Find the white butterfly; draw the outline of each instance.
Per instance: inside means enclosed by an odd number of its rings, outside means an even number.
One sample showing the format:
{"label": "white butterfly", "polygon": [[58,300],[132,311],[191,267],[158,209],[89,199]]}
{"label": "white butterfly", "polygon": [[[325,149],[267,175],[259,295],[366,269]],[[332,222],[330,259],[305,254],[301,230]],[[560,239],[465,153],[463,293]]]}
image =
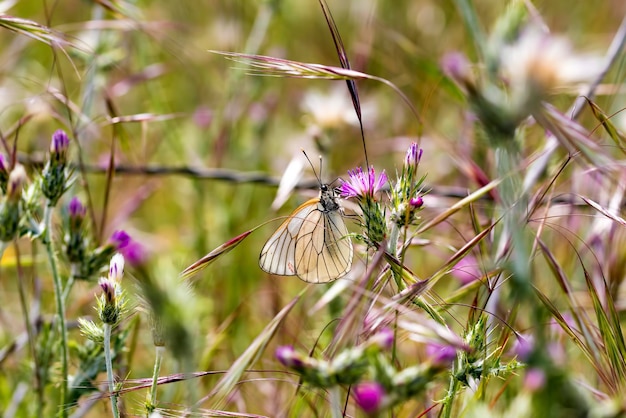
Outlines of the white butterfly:
{"label": "white butterfly", "polygon": [[259,262],[260,268],[269,273],[288,276],[295,275],[306,282],[315,283],[324,283],[333,281],[347,274],[351,268],[353,255],[353,247],[344,221],[342,217],[343,211],[338,202],[336,192],[325,184],[321,184],[319,197],[311,199],[301,205],[284,221],[273,235],[268,239],[261,252]]}

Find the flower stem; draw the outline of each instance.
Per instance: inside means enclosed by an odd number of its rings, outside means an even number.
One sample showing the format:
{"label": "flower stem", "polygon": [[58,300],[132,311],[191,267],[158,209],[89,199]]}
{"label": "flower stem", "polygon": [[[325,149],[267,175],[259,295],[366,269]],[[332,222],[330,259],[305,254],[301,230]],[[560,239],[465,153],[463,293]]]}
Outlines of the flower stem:
{"label": "flower stem", "polygon": [[117,401],[117,394],[115,394],[115,384],[113,376],[112,362],[111,355],[111,337],[112,325],[105,322],[104,327],[104,350],[107,374],[107,377],[110,395],[112,410],[114,418],[119,418],[119,413]]}
{"label": "flower stem", "polygon": [[332,418],[342,418],[341,397],[340,386],[336,385],[330,388],[329,391],[331,407]]}
{"label": "flower stem", "polygon": [[66,401],[68,384],[68,356],[67,331],[63,298],[63,289],[58,271],[56,256],[53,249],[51,221],[54,208],[49,201],[44,210],[44,222],[43,239],[46,249],[53,279],[54,288],[59,330],[61,338],[61,367],[60,402],[58,414],[61,418],[67,417]]}
{"label": "flower stem", "polygon": [[157,402],[157,397],[158,379],[162,362],[165,347],[161,346],[155,346],[155,359],[151,389],[148,395],[146,406],[147,416],[156,408]]}

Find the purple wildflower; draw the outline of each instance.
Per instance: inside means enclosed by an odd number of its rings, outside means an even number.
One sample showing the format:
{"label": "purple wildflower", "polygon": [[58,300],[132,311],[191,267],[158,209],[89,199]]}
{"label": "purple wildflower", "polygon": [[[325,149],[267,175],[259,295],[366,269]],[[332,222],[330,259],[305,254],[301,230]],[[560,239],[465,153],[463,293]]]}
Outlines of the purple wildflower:
{"label": "purple wildflower", "polygon": [[372,337],[370,341],[375,344],[381,349],[388,349],[392,348],[394,342],[395,336],[393,330],[387,327],[383,327]]}
{"label": "purple wildflower", "polygon": [[86,214],[86,209],[83,205],[81,201],[75,196],[71,200],[68,205],[68,208],[69,216],[73,218],[84,217]]}
{"label": "purple wildflower", "polygon": [[137,241],[130,239],[129,238],[129,242],[124,247],[120,249],[120,252],[124,257],[129,264],[133,266],[137,266],[142,264],[146,261],[147,257],[147,253],[144,247]]}
{"label": "purple wildflower", "polygon": [[99,285],[101,288],[105,297],[107,304],[112,304],[115,302],[116,292],[116,285],[115,281],[102,277],[99,281]]}
{"label": "purple wildflower", "polygon": [[482,275],[479,268],[478,262],[473,256],[469,255],[459,261],[456,265],[451,272],[452,276],[459,280],[462,285],[466,285],[475,281],[481,277]]}
{"label": "purple wildflower", "polygon": [[409,204],[413,209],[417,209],[423,206],[423,198],[420,196],[416,196],[418,197],[412,198],[409,200]]}
{"label": "purple wildflower", "polygon": [[413,142],[408,149],[406,154],[405,161],[405,165],[409,166],[410,165],[415,165],[419,164],[420,161],[422,156],[423,150],[418,147],[417,143]]}
{"label": "purple wildflower", "polygon": [[69,145],[69,139],[66,133],[62,130],[56,130],[52,136],[50,148],[51,153],[59,154],[64,153],[67,149]]}
{"label": "purple wildflower", "polygon": [[385,393],[384,389],[380,383],[376,382],[365,382],[357,385],[354,389],[354,397],[357,404],[365,413],[372,414],[376,412],[380,409]]}
{"label": "purple wildflower", "polygon": [[543,388],[546,382],[546,376],[544,371],[540,369],[536,368],[531,368],[526,371],[524,378],[524,388],[531,392],[535,392],[540,389]]}
{"label": "purple wildflower", "polygon": [[429,343],[426,347],[426,355],[434,365],[443,366],[448,366],[455,360],[457,356],[455,347],[448,345],[441,344],[437,343]]}
{"label": "purple wildflower", "polygon": [[362,168],[358,167],[354,170],[349,170],[348,172],[350,179],[348,182],[343,181],[340,187],[341,195],[343,198],[355,197],[371,198],[384,187],[387,181],[387,176],[384,170],[380,173],[377,180],[373,165],[369,170],[369,172],[363,172]]}
{"label": "purple wildflower", "polygon": [[534,339],[532,336],[524,337],[519,336],[515,342],[511,350],[521,361],[527,361],[530,357],[534,349]]}
{"label": "purple wildflower", "polygon": [[7,161],[5,155],[0,153],[0,172],[5,172],[5,173],[9,171]]}
{"label": "purple wildflower", "polygon": [[301,368],[303,365],[303,363],[299,356],[291,345],[287,345],[283,346],[279,346],[275,352],[275,356],[281,364],[287,367],[292,368]]}
{"label": "purple wildflower", "polygon": [[127,246],[128,246],[131,241],[131,237],[123,230],[116,230],[112,235],[110,239],[110,242],[115,246],[117,250],[121,250]]}

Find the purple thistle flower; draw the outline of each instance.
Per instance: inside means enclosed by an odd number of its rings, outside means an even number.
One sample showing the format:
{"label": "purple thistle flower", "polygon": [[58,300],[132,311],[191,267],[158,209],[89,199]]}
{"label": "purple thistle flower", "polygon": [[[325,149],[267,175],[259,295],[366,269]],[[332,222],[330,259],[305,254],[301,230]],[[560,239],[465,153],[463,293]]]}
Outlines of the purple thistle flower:
{"label": "purple thistle flower", "polygon": [[371,342],[375,343],[380,349],[388,349],[392,348],[394,342],[395,336],[393,330],[387,327],[383,327],[371,338]]}
{"label": "purple thistle flower", "polygon": [[83,218],[86,214],[86,209],[83,205],[81,201],[75,195],[71,200],[68,205],[68,212],[70,217],[75,218],[79,218],[77,217]]}
{"label": "purple thistle flower", "polygon": [[536,368],[531,368],[526,371],[524,378],[524,388],[531,392],[535,392],[540,389],[544,387],[546,383],[546,375],[544,371],[540,369]]}
{"label": "purple thistle flower", "polygon": [[479,279],[482,275],[481,271],[480,271],[478,262],[474,256],[468,255],[459,261],[456,265],[451,271],[451,275],[461,282],[462,285],[466,285],[475,281]]}
{"label": "purple thistle flower", "polygon": [[368,197],[370,198],[384,187],[387,181],[387,176],[384,170],[380,173],[377,180],[373,165],[371,166],[368,172],[363,172],[362,168],[358,167],[354,170],[349,170],[348,173],[350,178],[348,182],[342,181],[340,188],[341,196],[345,198],[356,197]]}
{"label": "purple thistle flower", "polygon": [[419,164],[420,161],[422,156],[423,150],[418,147],[417,143],[413,142],[408,149],[406,154],[405,161],[405,165],[415,165]]}
{"label": "purple thistle flower", "polygon": [[8,168],[7,161],[5,155],[0,153],[0,171],[3,172],[7,173],[9,171]]}
{"label": "purple thistle flower", "polygon": [[376,382],[364,382],[357,385],[354,389],[354,397],[357,404],[365,413],[372,414],[376,412],[380,409],[385,393],[384,389],[380,383]]}
{"label": "purple thistle flower", "polygon": [[118,230],[114,232],[113,233],[110,239],[110,241],[114,247],[115,246],[117,250],[121,250],[127,246],[128,246],[131,241],[131,237],[123,230]]}
{"label": "purple thistle flower", "polygon": [[138,242],[134,240],[130,239],[127,245],[120,249],[120,252],[128,263],[133,266],[137,266],[143,264],[146,260],[148,255],[144,247]]}
{"label": "purple thistle flower", "polygon": [[116,293],[116,285],[115,281],[102,277],[99,281],[99,285],[101,288],[105,297],[107,303],[112,305],[115,301]]}
{"label": "purple thistle flower", "polygon": [[409,200],[409,204],[413,209],[417,209],[423,206],[423,198],[420,196],[416,196],[418,197],[412,198]]}
{"label": "purple thistle flower", "polygon": [[448,345],[441,344],[437,343],[429,343],[426,347],[426,355],[434,365],[443,366],[449,366],[455,360],[457,356],[455,347]]}
{"label": "purple thistle flower", "polygon": [[293,346],[289,345],[279,346],[275,352],[275,356],[280,363],[287,367],[292,368],[298,369],[303,367],[303,363],[299,356],[296,352]]}
{"label": "purple thistle flower", "polygon": [[534,349],[534,339],[531,335],[527,337],[519,337],[515,342],[511,350],[521,361],[527,361],[530,357]]}
{"label": "purple thistle flower", "polygon": [[50,149],[51,153],[61,154],[65,152],[69,146],[69,139],[67,135],[64,131],[59,129],[59,130],[55,131],[52,137]]}

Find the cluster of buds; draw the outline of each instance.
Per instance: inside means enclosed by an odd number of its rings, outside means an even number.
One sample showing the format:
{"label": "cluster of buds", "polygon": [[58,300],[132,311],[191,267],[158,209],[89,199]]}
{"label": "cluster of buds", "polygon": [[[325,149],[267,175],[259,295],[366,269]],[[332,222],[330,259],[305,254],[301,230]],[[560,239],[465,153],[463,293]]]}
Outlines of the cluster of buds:
{"label": "cluster of buds", "polygon": [[[15,238],[18,234],[21,215],[21,202],[22,192],[26,179],[26,173],[22,165],[17,164],[9,174],[5,185],[6,191],[0,203],[0,242],[8,242]],[[3,165],[2,170],[6,171],[6,166]]]}
{"label": "cluster of buds", "polygon": [[67,189],[67,185],[70,174],[67,163],[68,161],[67,156],[69,145],[69,139],[66,133],[62,130],[57,130],[52,136],[50,148],[50,157],[42,173],[42,193],[48,200],[48,206],[55,206],[59,199]]}
{"label": "cluster of buds", "polygon": [[100,278],[99,283],[102,293],[97,300],[97,309],[99,316],[103,323],[113,325],[117,323],[120,318],[124,305],[124,298],[121,286],[121,281],[124,271],[124,257],[118,253],[111,258],[108,276]]}
{"label": "cluster of buds", "polygon": [[360,207],[363,213],[363,217],[364,241],[371,247],[377,248],[383,242],[386,237],[386,231],[385,212],[379,200],[376,195],[382,190],[387,183],[387,176],[383,169],[377,178],[373,165],[366,173],[359,167],[348,172],[349,176],[349,181],[342,182],[340,189],[341,196],[344,198],[357,198]]}
{"label": "cluster of buds", "polygon": [[394,334],[392,330],[384,328],[361,345],[344,351],[330,361],[316,359],[297,351],[291,346],[281,346],[276,351],[276,357],[283,364],[299,374],[304,382],[314,387],[327,389],[337,385],[354,385],[353,395],[356,404],[367,414],[374,415],[411,398],[423,392],[428,384],[438,375],[449,370],[450,364],[457,357],[456,348],[449,346],[437,346],[426,361],[420,365],[397,370],[387,358],[385,351],[391,348],[394,342]]}
{"label": "cluster of buds", "polygon": [[65,250],[68,257],[72,254],[72,257],[78,257],[82,250],[85,257],[81,258],[71,259],[76,266],[75,277],[79,279],[88,279],[99,272],[107,263],[110,258],[117,252],[121,253],[129,264],[135,266],[140,264],[145,261],[146,255],[142,246],[131,238],[124,230],[118,230],[113,233],[108,242],[92,251],[84,251],[84,238],[79,228],[73,229],[72,223],[75,223],[74,227],[83,222],[82,213],[83,208],[80,203],[73,200],[74,204],[72,209],[72,201],[68,209],[69,215],[68,225],[69,226],[65,241]]}
{"label": "cluster of buds", "polygon": [[414,223],[418,218],[418,212],[423,208],[422,185],[426,175],[418,178],[417,173],[423,150],[419,148],[416,143],[412,143],[407,151],[401,173],[399,174],[397,183],[391,190],[391,203],[392,211],[390,217],[391,221],[399,227],[408,226]]}

